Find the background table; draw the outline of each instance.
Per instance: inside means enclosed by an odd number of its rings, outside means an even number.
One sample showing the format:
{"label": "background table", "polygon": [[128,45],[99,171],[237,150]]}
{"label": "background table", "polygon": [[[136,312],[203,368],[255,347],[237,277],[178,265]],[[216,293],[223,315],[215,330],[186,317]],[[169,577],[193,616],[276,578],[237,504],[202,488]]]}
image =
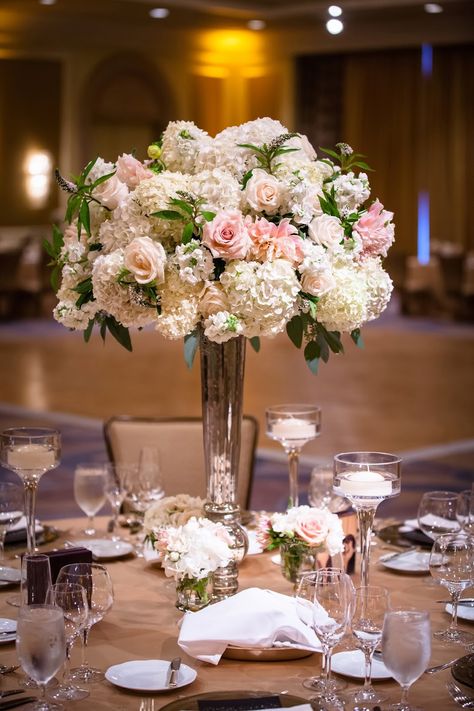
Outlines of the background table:
{"label": "background table", "polygon": [[[173,700],[195,694],[221,690],[261,690],[267,692],[286,692],[309,699],[311,692],[303,688],[301,683],[304,678],[320,672],[320,655],[314,655],[298,660],[274,662],[247,662],[224,659],[216,666],[200,662],[184,654],[177,645],[178,625],[183,614],[174,607],[175,595],[174,581],[167,579],[157,564],[146,564],[143,559],[131,557],[106,563],[114,584],[115,601],[112,609],[103,621],[91,629],[87,661],[105,670],[111,665],[134,659],[171,659],[179,654],[185,663],[196,669],[198,676],[193,684],[172,692],[154,694],[156,711]],[[433,629],[444,628],[449,622],[449,616],[443,612],[444,606],[435,601],[449,597],[445,588],[425,585],[430,576],[401,575],[391,572],[377,564],[378,557],[387,551],[376,545],[373,550],[371,582],[388,587],[392,593],[392,604],[430,610]],[[271,553],[247,557],[240,569],[240,589],[256,586],[269,588],[288,595],[293,594],[292,585],[282,577],[278,566],[271,562]],[[67,705],[68,709],[95,711],[106,709],[138,711],[143,694],[122,690],[105,681],[90,686],[90,698]],[[460,709],[449,697],[445,685],[452,674],[447,670],[434,675],[423,675],[410,690],[410,701],[430,711]],[[84,537],[78,532],[86,519],[54,521],[61,533],[61,538],[43,549],[59,548],[62,540]],[[455,645],[443,646],[434,641],[430,666],[462,655],[463,648]],[[8,587],[0,591],[0,616],[16,618],[17,610],[7,604],[6,599],[18,588]],[[0,664],[16,663],[15,644],[0,644]],[[376,682],[377,688],[383,688],[393,702],[400,698],[400,688],[395,681]],[[19,678],[16,673],[1,677],[3,688],[15,686]],[[97,519],[98,537],[103,535],[106,519]],[[73,667],[80,663],[79,644],[73,653]],[[474,632],[474,625],[460,621],[460,627]],[[10,548],[6,555],[13,556],[19,552],[19,548]],[[349,687],[363,683],[348,679]],[[344,647],[353,646],[349,636]],[[12,561],[12,565],[19,566],[19,560]],[[354,576],[354,583],[358,585],[358,576]]]}

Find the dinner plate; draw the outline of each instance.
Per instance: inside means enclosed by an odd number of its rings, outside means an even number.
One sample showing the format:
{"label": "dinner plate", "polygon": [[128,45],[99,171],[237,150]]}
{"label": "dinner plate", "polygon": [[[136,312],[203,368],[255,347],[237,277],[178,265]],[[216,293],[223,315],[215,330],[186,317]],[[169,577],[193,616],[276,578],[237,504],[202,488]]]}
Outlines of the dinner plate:
{"label": "dinner plate", "polygon": [[146,660],[135,660],[126,662],[109,667],[105,673],[105,678],[110,682],[115,685],[129,690],[154,692],[167,691],[173,690],[190,684],[196,679],[197,673],[194,669],[182,663],[177,674],[177,686],[170,688],[167,684],[167,680],[170,667],[170,661],[154,659],[148,659]]}
{"label": "dinner plate", "polygon": [[[331,660],[331,670],[339,674],[359,679],[365,679],[365,659],[362,650],[351,650],[337,653],[332,655]],[[374,658],[372,664],[372,680],[391,678],[391,674],[385,666],[382,661]]]}
{"label": "dinner plate", "polygon": [[468,654],[457,660],[453,665],[451,669],[452,676],[459,682],[468,686],[474,688],[474,654]]}
{"label": "dinner plate", "polygon": [[119,558],[130,554],[134,549],[132,544],[126,541],[117,541],[109,539],[85,539],[74,541],[74,546],[84,547],[91,550],[94,558],[98,560]]}
{"label": "dinner plate", "polygon": [[198,702],[207,700],[230,701],[239,699],[249,699],[268,698],[268,696],[277,696],[283,708],[289,708],[304,704],[308,704],[308,700],[288,694],[276,694],[266,691],[255,691],[255,692],[235,690],[229,691],[217,691],[204,693],[181,698],[166,705],[161,707],[160,711],[182,711],[186,708],[186,711],[198,711]]}
{"label": "dinner plate", "polygon": [[429,565],[430,553],[422,551],[408,551],[397,554],[388,554],[380,558],[379,561],[382,565],[388,569],[409,574],[429,574]]}
{"label": "dinner plate", "polygon": [[4,566],[0,566],[0,587],[2,587],[20,583],[21,579],[21,571],[18,569]]}
{"label": "dinner plate", "polygon": [[301,659],[317,652],[291,647],[252,648],[229,645],[222,655],[224,658],[242,661],[286,661],[296,659]]}
{"label": "dinner plate", "polygon": [[[458,618],[467,621],[474,622],[474,608],[466,605],[458,604],[457,610],[457,614]],[[445,607],[445,611],[451,615],[452,613],[452,606],[449,602]]]}
{"label": "dinner plate", "polygon": [[0,644],[2,644],[14,641],[16,638],[16,632],[17,624],[16,620],[8,618],[0,618]]}

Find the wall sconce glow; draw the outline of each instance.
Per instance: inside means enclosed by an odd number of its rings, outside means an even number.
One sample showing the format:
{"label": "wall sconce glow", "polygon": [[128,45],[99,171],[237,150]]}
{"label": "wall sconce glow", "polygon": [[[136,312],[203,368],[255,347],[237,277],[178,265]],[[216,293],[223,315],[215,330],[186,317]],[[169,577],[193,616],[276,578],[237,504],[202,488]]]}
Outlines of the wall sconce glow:
{"label": "wall sconce glow", "polygon": [[27,156],[24,167],[25,179],[25,187],[30,202],[34,207],[39,208],[43,207],[47,202],[50,192],[52,165],[51,155],[45,151],[32,151]]}
{"label": "wall sconce glow", "polygon": [[259,31],[265,29],[266,25],[266,24],[263,20],[256,19],[248,21],[247,26],[250,29],[255,31]]}
{"label": "wall sconce glow", "polygon": [[336,5],[332,5],[328,7],[328,14],[332,17],[338,17],[342,15],[342,9],[340,6]]}
{"label": "wall sconce glow", "polygon": [[329,33],[333,35],[336,35],[342,32],[344,27],[342,21],[341,21],[337,19],[331,19],[326,22],[326,28]]}
{"label": "wall sconce glow", "polygon": [[165,8],[154,8],[149,11],[149,14],[152,18],[157,19],[162,19],[166,18],[169,14],[169,10]]}
{"label": "wall sconce glow", "polygon": [[440,4],[436,3],[425,3],[424,7],[425,11],[426,12],[430,14],[438,14],[443,12],[443,8]]}
{"label": "wall sconce glow", "polygon": [[418,196],[418,224],[417,247],[417,256],[419,264],[428,264],[430,260],[430,202],[429,193],[426,191],[421,191]]}

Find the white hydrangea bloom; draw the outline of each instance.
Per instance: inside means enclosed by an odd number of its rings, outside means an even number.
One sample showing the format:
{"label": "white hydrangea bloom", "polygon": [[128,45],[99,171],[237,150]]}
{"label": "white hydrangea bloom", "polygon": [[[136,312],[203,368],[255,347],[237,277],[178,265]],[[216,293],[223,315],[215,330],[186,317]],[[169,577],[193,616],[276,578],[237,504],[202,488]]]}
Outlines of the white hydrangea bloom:
{"label": "white hydrangea bloom", "polygon": [[166,246],[166,238],[180,242],[183,227],[183,223],[178,220],[167,220],[156,217],[149,217],[153,212],[171,209],[169,202],[171,198],[176,198],[178,191],[188,191],[189,187],[190,176],[178,172],[165,171],[141,181],[133,193],[133,199],[139,207],[142,214],[153,227],[154,234],[159,235],[161,242]]}
{"label": "white hydrangea bloom", "polygon": [[341,214],[344,215],[352,213],[370,197],[370,189],[368,177],[365,173],[361,173],[357,176],[351,171],[346,174],[339,174],[329,186],[334,186],[336,203]]}
{"label": "white hydrangea bloom", "polygon": [[209,279],[214,270],[214,265],[212,256],[209,250],[196,240],[191,240],[189,243],[176,246],[175,255],[172,262],[178,267],[180,279],[192,285],[196,285]]}
{"label": "white hydrangea bloom", "polygon": [[147,218],[142,212],[140,207],[134,199],[134,193],[130,193],[122,204],[114,210],[110,218],[101,224],[99,232],[99,239],[103,247],[102,253],[109,253],[117,249],[124,248],[136,238],[146,236],[155,237],[156,227],[156,222]]}
{"label": "white hydrangea bloom", "polygon": [[235,209],[240,209],[241,201],[242,198],[240,184],[230,172],[217,168],[210,170],[204,170],[191,177],[189,185],[189,191],[194,195],[204,199],[203,209],[215,212],[220,210]]}
{"label": "white hydrangea bloom", "polygon": [[329,292],[322,296],[318,303],[317,310],[318,321],[327,329],[331,331],[348,332],[360,327],[367,320],[368,298],[367,280],[364,271],[358,266],[348,260],[342,259],[334,264],[333,275],[336,284]]}
{"label": "white hydrangea bloom", "polygon": [[156,309],[140,304],[132,287],[124,286],[118,283],[118,277],[124,266],[124,259],[123,250],[119,249],[107,255],[101,255],[95,260],[92,273],[93,292],[96,299],[98,309],[106,311],[125,327],[141,327],[156,322],[157,314]]}
{"label": "white hydrangea bloom", "polygon": [[376,319],[384,310],[388,304],[393,288],[393,283],[388,273],[383,269],[381,259],[377,257],[373,257],[364,261],[360,266],[366,278],[367,284],[367,321]]}
{"label": "white hydrangea bloom", "polygon": [[212,140],[205,131],[201,130],[192,121],[175,121],[168,124],[163,134],[161,158],[168,169],[172,171],[178,171],[184,173],[195,173],[196,160],[203,147]]}
{"label": "white hydrangea bloom", "polygon": [[53,310],[53,317],[61,324],[68,328],[76,330],[85,330],[88,326],[90,320],[94,318],[98,310],[97,303],[94,301],[88,302],[79,308],[75,305],[78,295],[76,292],[75,298],[66,300],[60,300]]}
{"label": "white hydrangea bloom", "polygon": [[177,268],[169,268],[166,274],[166,279],[161,291],[161,313],[157,318],[156,329],[165,337],[171,339],[179,339],[193,331],[200,318],[198,307],[201,290],[201,285],[196,286],[181,280]]}

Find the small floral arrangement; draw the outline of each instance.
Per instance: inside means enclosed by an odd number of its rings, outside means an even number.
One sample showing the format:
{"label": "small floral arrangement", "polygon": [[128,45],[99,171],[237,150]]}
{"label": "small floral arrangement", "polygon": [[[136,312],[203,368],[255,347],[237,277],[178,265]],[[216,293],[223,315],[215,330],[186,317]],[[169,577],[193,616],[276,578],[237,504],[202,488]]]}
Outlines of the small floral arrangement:
{"label": "small floral arrangement", "polygon": [[199,497],[192,497],[186,494],[177,494],[179,495],[165,497],[155,503],[145,512],[144,519],[144,526],[143,530],[148,541],[155,546],[160,529],[170,526],[174,527],[183,525],[187,523],[189,519],[193,517],[198,518],[203,516],[203,508],[205,501]]}
{"label": "small floral arrangement", "polygon": [[268,117],[227,128],[213,138],[190,121],[170,121],[159,141],[148,147],[148,159],[142,162],[130,154],[120,155],[114,163],[93,159],[75,179],[67,180],[57,173],[58,184],[69,194],[64,230],[54,226],[52,242],[44,242],[54,268],[52,278],[59,302],[53,311],[56,319],[67,327],[83,331],[86,342],[96,324],[103,339],[108,331],[126,348],[132,350],[129,328],[151,325],[166,338],[185,338],[185,360],[191,365],[202,331],[209,340],[220,343],[242,335],[259,351],[261,335],[272,337],[285,330],[296,347],[304,346],[304,358],[314,373],[321,358],[326,363],[330,353],[343,353],[342,334],[347,333],[359,346],[361,325],[378,317],[388,304],[393,285],[381,263],[394,239],[393,215],[376,199],[369,202],[370,190],[366,162],[345,143],[338,143],[335,150],[325,149],[319,158],[306,137]]}
{"label": "small floral arrangement", "polygon": [[159,530],[157,539],[156,547],[162,554],[162,563],[167,577],[173,577],[178,581],[183,579],[196,580],[205,579],[219,567],[225,567],[233,558],[232,541],[225,527],[220,523],[216,523],[204,518],[191,517],[184,525],[173,527],[169,526]]}
{"label": "small floral arrangement", "polygon": [[327,510],[314,508],[304,505],[288,509],[287,513],[275,513],[268,519],[260,522],[258,536],[263,547],[272,550],[279,547],[283,544],[295,543],[302,544],[307,547],[325,547],[330,555],[343,552],[344,548],[343,540],[344,534],[341,521],[337,515]]}

